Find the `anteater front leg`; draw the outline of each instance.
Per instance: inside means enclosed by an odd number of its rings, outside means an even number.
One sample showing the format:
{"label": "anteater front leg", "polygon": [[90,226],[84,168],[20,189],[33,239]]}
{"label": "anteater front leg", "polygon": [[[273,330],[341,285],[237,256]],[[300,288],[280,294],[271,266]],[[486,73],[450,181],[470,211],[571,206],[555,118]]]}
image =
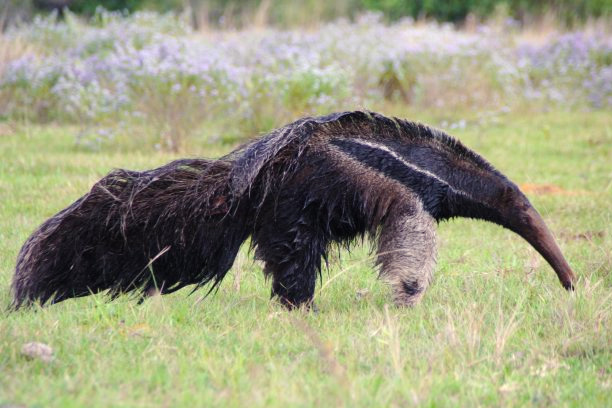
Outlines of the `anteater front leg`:
{"label": "anteater front leg", "polygon": [[381,265],[380,276],[392,285],[394,301],[398,306],[410,306],[418,303],[432,278],[436,260],[436,245],[435,222],[433,218],[418,205],[414,207],[391,211],[384,223],[379,240],[378,257],[377,263]]}

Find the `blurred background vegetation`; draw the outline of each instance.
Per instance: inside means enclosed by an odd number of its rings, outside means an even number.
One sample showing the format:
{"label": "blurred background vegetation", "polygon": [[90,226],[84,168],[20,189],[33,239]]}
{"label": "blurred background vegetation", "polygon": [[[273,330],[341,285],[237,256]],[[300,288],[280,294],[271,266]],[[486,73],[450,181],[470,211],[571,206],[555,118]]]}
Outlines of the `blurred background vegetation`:
{"label": "blurred background vegetation", "polygon": [[58,9],[69,8],[72,12],[89,16],[94,15],[96,9],[101,5],[108,10],[124,10],[130,12],[141,10],[149,10],[163,12],[171,11],[191,14],[193,24],[197,27],[202,25],[242,27],[255,21],[282,27],[309,24],[334,20],[341,17],[353,18],[365,11],[380,11],[388,21],[395,21],[403,18],[424,19],[462,23],[471,17],[483,20],[502,14],[524,24],[551,17],[570,27],[583,23],[591,19],[611,17],[612,13],[612,0],[544,0],[540,1],[518,0],[342,0],[335,1],[315,0],[294,1],[290,0],[107,0],[103,2],[96,0],[3,0],[2,20],[5,27],[11,22],[30,19],[37,13]]}
{"label": "blurred background vegetation", "polygon": [[0,122],[77,125],[77,144],[95,149],[129,143],[177,151],[194,140],[243,140],[303,116],[363,108],[406,115],[406,108],[446,115],[472,113],[486,118],[512,111],[587,111],[612,109],[612,0],[550,0],[535,2],[520,0],[421,0],[411,1],[389,0],[243,0],[0,0],[0,91]]}

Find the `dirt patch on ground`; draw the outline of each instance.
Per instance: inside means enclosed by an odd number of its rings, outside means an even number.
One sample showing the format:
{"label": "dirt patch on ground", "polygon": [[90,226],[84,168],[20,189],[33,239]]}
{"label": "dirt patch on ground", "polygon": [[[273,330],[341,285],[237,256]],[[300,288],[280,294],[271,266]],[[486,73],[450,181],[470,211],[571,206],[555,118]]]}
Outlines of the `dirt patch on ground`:
{"label": "dirt patch on ground", "polygon": [[527,183],[523,183],[519,185],[521,191],[528,194],[543,195],[568,195],[572,196],[585,195],[589,194],[589,192],[583,191],[578,191],[566,190],[558,186],[551,184],[541,184]]}

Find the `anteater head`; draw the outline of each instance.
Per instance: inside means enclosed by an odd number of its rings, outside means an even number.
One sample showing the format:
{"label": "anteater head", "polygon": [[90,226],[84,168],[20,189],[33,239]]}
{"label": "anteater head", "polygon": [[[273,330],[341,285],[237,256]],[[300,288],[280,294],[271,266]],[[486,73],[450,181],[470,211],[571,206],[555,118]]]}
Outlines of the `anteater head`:
{"label": "anteater head", "polygon": [[[332,137],[330,143],[342,154],[360,163],[367,169],[377,172],[402,184],[421,200],[424,208],[438,221],[455,217],[466,217],[490,221],[513,231],[525,239],[543,256],[556,272],[563,286],[568,290],[573,289],[575,276],[542,218],[517,186],[482,158],[459,142],[444,133],[420,124],[394,119],[389,119],[376,114],[352,113],[347,121],[329,133],[342,137]],[[359,127],[352,131],[349,127]]]}
{"label": "anteater head", "polygon": [[498,223],[513,231],[522,237],[527,241],[542,255],[555,271],[563,287],[569,290],[574,290],[575,275],[565,259],[561,251],[546,224],[540,215],[521,191],[512,183],[507,181],[508,186],[505,190],[493,203],[500,211]]}

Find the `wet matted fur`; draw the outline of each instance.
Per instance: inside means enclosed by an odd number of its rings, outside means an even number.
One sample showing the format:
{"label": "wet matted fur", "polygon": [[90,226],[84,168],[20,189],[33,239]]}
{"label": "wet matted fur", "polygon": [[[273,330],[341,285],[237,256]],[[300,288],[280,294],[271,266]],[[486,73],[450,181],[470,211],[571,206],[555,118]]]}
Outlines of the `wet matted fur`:
{"label": "wet matted fur", "polygon": [[301,119],[258,139],[217,160],[196,159],[175,161],[159,168],[143,172],[115,170],[97,182],[87,194],[42,224],[29,238],[19,253],[12,287],[14,308],[37,302],[43,304],[108,290],[112,297],[135,290],[145,293],[156,287],[163,295],[189,285],[216,287],[230,269],[242,243],[251,236],[256,258],[265,261],[265,273],[272,277],[272,293],[289,307],[311,302],[322,261],[333,243],[349,245],[365,233],[378,240],[380,275],[392,285],[395,303],[408,306],[419,300],[432,279],[436,256],[435,223],[453,217],[470,217],[494,222],[521,235],[548,260],[565,288],[572,289],[575,278],[543,221],[519,189],[485,160],[448,135],[424,125],[367,112],[356,111]]}

